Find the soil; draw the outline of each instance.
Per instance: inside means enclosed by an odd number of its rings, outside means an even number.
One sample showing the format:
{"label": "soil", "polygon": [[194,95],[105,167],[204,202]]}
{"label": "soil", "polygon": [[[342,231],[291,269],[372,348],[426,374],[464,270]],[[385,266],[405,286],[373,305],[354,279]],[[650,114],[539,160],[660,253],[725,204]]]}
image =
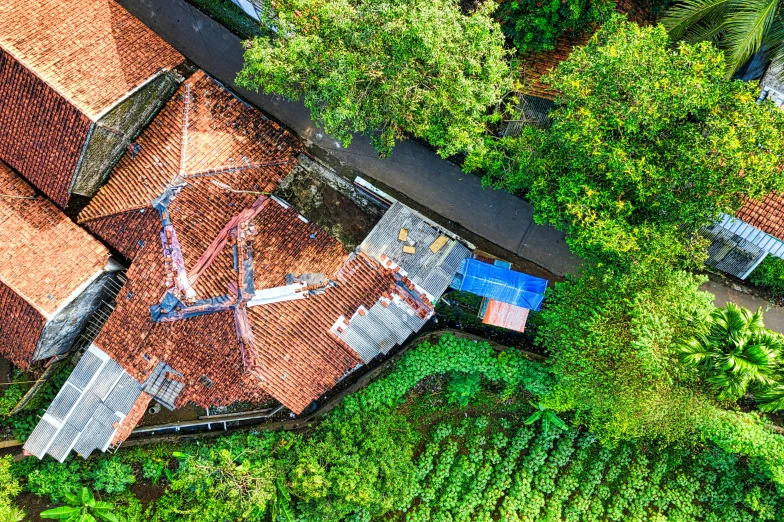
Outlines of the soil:
{"label": "soil", "polygon": [[318,163],[303,156],[297,166],[273,194],[288,202],[309,220],[313,221],[341,242],[347,250],[352,251],[364,240],[380,218],[382,211],[371,204],[359,205],[360,201],[354,195],[354,189],[352,185],[328,171]]}
{"label": "soil", "polygon": [[778,306],[784,306],[784,296],[771,291],[767,288],[755,286],[747,280],[742,280],[729,274],[721,273],[707,270],[703,273],[708,276],[710,280],[717,282],[744,293],[758,297]]}
{"label": "soil", "polygon": [[26,515],[25,522],[33,521],[37,522],[37,521],[45,520],[40,517],[40,513],[51,508],[56,507],[61,504],[56,504],[50,503],[48,498],[42,498],[28,492],[25,492],[14,498],[13,504],[23,510]]}

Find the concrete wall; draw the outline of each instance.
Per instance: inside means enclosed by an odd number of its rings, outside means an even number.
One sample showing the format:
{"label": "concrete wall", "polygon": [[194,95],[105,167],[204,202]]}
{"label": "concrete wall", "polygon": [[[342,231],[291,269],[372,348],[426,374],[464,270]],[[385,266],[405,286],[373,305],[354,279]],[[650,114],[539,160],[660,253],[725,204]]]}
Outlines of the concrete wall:
{"label": "concrete wall", "polygon": [[48,358],[68,352],[82,332],[90,318],[103,301],[110,301],[115,297],[107,284],[111,278],[115,277],[116,273],[110,268],[102,271],[63,308],[50,318],[44,327],[33,357],[34,361]]}
{"label": "concrete wall", "polygon": [[136,138],[173,94],[182,79],[174,72],[167,72],[159,75],[128,97],[119,103],[93,125],[73,180],[70,192],[89,197],[94,196],[124,152],[129,143]]}

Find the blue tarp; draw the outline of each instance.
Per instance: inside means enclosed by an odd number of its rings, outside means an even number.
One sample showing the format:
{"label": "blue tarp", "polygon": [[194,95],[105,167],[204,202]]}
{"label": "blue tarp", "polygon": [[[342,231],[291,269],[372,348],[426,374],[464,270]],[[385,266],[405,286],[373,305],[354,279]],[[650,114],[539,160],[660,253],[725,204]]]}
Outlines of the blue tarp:
{"label": "blue tarp", "polygon": [[502,302],[519,306],[536,311],[540,309],[547,286],[547,280],[505,268],[488,264],[474,259],[465,259],[460,266],[454,287],[462,291],[466,291]]}

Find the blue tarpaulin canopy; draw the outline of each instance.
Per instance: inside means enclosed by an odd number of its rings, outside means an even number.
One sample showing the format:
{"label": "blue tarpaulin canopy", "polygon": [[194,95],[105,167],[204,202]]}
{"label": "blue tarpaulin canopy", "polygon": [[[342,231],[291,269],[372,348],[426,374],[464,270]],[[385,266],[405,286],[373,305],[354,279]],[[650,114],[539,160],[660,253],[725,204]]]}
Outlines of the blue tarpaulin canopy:
{"label": "blue tarpaulin canopy", "polygon": [[469,292],[503,302],[536,311],[540,309],[547,286],[547,280],[505,268],[488,264],[474,259],[466,259],[462,262],[452,286],[459,290]]}

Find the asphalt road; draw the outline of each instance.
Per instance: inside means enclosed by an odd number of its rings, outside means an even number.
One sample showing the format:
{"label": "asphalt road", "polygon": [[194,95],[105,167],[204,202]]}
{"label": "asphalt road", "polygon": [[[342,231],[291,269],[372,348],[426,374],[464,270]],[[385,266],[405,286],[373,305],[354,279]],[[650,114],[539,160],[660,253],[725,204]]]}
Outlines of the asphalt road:
{"label": "asphalt road", "polygon": [[[389,158],[382,159],[373,151],[368,138],[356,136],[348,149],[316,128],[303,104],[246,90],[237,86],[234,80],[243,63],[243,49],[241,41],[228,30],[183,0],[117,0],[128,10],[193,62],[247,101],[256,106],[289,128],[308,144],[310,150],[338,171],[360,175],[403,195],[416,205],[464,228],[479,237],[541,267],[558,276],[577,272],[580,260],[570,253],[565,243],[563,234],[551,227],[534,224],[532,206],[524,200],[504,192],[483,187],[478,177],[464,173],[454,164],[442,159],[432,151],[413,141],[404,141],[398,144]],[[710,280],[703,288],[714,293],[718,307],[730,300],[754,310],[761,306],[766,311],[766,325],[773,330],[784,332],[784,308],[771,306],[767,301]]]}

